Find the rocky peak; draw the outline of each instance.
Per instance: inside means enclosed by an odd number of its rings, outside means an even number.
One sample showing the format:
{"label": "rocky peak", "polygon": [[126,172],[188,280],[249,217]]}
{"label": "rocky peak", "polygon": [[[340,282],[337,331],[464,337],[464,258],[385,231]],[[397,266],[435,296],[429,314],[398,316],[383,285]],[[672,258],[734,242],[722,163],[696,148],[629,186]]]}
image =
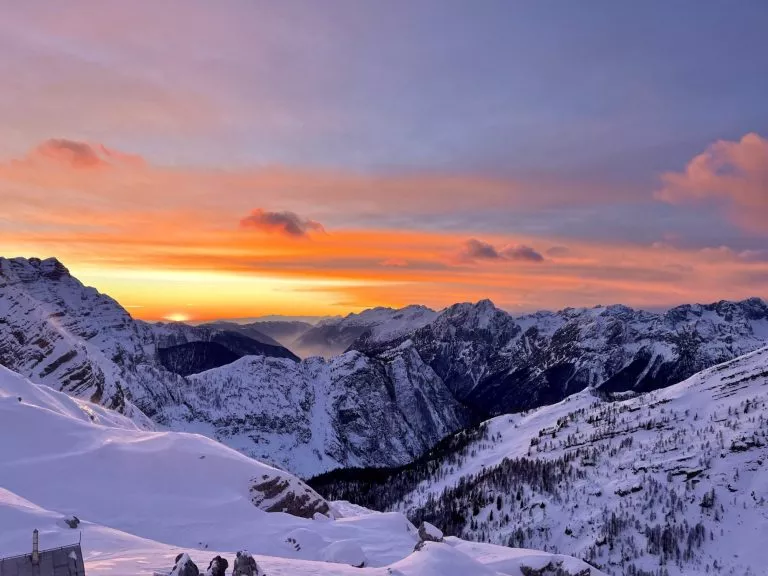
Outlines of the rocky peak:
{"label": "rocky peak", "polygon": [[57,281],[64,277],[72,277],[69,271],[57,258],[50,258],[43,260],[36,258],[13,258],[11,259],[0,257],[0,276],[12,283],[30,283],[39,281],[43,279]]}
{"label": "rocky peak", "polygon": [[442,329],[450,327],[464,331],[475,330],[495,330],[514,322],[509,314],[495,306],[491,300],[486,299],[473,303],[459,303],[446,308],[433,323],[436,333]]}

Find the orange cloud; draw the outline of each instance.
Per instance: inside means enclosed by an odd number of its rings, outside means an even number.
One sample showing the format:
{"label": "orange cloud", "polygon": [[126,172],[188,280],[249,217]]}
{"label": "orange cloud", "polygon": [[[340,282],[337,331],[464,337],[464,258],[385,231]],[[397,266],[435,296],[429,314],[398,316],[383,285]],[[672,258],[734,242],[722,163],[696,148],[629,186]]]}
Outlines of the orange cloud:
{"label": "orange cloud", "polygon": [[768,233],[768,160],[768,141],[755,133],[749,133],[736,142],[721,140],[708,147],[706,151],[691,160],[683,172],[665,173],[662,177],[663,187],[656,192],[656,197],[669,203],[697,202],[709,199],[725,203],[732,220],[752,232]]}
{"label": "orange cloud", "polygon": [[[451,303],[488,297],[512,311],[619,302],[641,307],[763,294],[768,263],[761,251],[687,250],[670,245],[648,246],[614,243],[580,242],[570,238],[497,234],[467,242],[470,231],[434,232],[339,225],[339,211],[419,214],[471,205],[492,206],[512,184],[496,181],[406,175],[389,177],[270,168],[230,171],[156,166],[90,142],[86,146],[47,142],[44,154],[37,149],[17,160],[0,163],[0,243],[4,255],[58,256],[81,278],[131,306],[131,312],[149,320],[183,312],[194,319],[250,316],[272,312],[336,314],[374,305],[402,305],[417,302],[439,308]],[[320,228],[301,214],[325,221],[334,217],[333,234],[312,234],[312,242],[296,242],[296,237]],[[261,206],[252,225],[273,234],[252,234],[237,225],[254,205]],[[457,248],[472,260],[470,266],[456,260]],[[515,259],[532,265],[498,265]],[[551,248],[545,259],[534,247]],[[94,154],[104,165],[92,168]],[[273,210],[277,198],[283,211]],[[468,187],[478,194],[464,194]]]}

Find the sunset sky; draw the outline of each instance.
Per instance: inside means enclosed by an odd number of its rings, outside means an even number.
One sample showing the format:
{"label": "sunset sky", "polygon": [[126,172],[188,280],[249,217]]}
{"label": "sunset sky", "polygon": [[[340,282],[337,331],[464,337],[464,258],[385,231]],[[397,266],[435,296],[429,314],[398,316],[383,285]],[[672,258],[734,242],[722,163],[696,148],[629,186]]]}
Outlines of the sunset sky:
{"label": "sunset sky", "polygon": [[421,303],[435,307],[487,297],[510,312],[616,303],[656,309],[680,303],[768,295],[768,1],[582,1],[449,0],[165,1],[0,1],[0,256],[59,257],[79,279],[113,296],[135,316],[149,319],[341,314],[373,306]]}

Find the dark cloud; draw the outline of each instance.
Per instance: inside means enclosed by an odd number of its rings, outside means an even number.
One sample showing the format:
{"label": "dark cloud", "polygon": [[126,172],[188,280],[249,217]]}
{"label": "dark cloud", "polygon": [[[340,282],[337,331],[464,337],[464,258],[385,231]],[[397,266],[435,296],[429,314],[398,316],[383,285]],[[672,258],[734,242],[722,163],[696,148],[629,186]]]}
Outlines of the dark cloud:
{"label": "dark cloud", "polygon": [[532,248],[526,245],[511,245],[504,248],[500,253],[505,258],[510,260],[521,261],[540,262],[544,260],[543,256]]}
{"label": "dark cloud", "polygon": [[475,238],[470,238],[465,242],[461,252],[462,256],[468,260],[496,260],[501,258],[501,255],[493,245]]}
{"label": "dark cloud", "polygon": [[268,211],[261,209],[255,209],[246,217],[241,220],[240,225],[244,228],[255,229],[269,233],[278,233],[293,237],[305,237],[310,232],[324,232],[324,227],[318,222],[311,220],[302,218],[293,212],[287,211]]}
{"label": "dark cloud", "polygon": [[544,260],[543,256],[532,248],[525,245],[509,245],[502,248],[498,249],[488,242],[474,238],[469,238],[462,246],[459,253],[459,260],[467,262],[472,262],[480,260],[495,261],[502,260],[517,261],[540,262]]}

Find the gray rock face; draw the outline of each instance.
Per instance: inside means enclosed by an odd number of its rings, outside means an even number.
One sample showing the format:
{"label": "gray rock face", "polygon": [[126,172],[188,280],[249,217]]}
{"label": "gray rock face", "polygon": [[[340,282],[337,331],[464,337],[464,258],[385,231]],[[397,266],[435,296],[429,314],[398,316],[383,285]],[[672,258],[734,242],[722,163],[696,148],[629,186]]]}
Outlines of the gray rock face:
{"label": "gray rock face", "polygon": [[430,523],[423,521],[420,525],[418,531],[420,539],[423,542],[429,541],[436,542],[443,542],[443,535],[442,531]]}

